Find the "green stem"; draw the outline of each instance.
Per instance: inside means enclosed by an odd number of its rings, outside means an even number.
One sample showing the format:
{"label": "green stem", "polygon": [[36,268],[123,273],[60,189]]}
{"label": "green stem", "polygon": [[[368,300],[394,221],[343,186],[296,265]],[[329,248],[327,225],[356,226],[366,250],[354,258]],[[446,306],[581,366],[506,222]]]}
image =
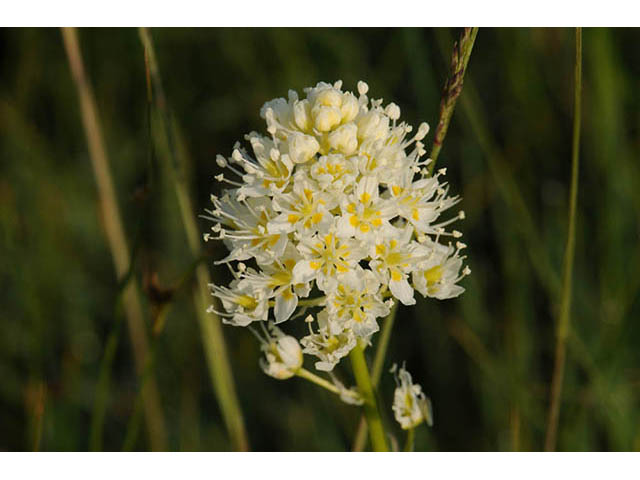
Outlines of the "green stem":
{"label": "green stem", "polygon": [[545,442],[545,451],[555,451],[556,445],[558,424],[563,381],[566,359],[566,343],[569,331],[572,288],[572,275],[575,246],[575,231],[578,185],[579,157],[581,118],[582,64],[582,30],[578,27],[575,32],[575,39],[576,43],[574,73],[574,108],[570,200],[568,216],[568,231],[563,270],[562,294],[557,329],[554,368],[551,387],[551,394],[548,421]]}
{"label": "green stem", "polygon": [[395,301],[388,316],[386,317],[380,337],[377,349],[375,354],[372,371],[372,381],[374,389],[377,388],[381,378],[384,362],[390,339],[392,329],[399,304],[399,302]]}
{"label": "green stem", "polygon": [[296,375],[313,383],[335,394],[340,395],[340,391],[335,385],[328,381],[301,367],[296,373]]}
{"label": "green stem", "polygon": [[454,46],[453,50],[450,70],[450,74],[444,87],[440,107],[439,119],[434,138],[433,146],[430,155],[432,161],[429,166],[429,173],[433,172],[454,111],[457,100],[462,90],[463,82],[467,66],[475,41],[478,31],[478,27],[466,27],[461,35],[460,40]]}
{"label": "green stem", "polygon": [[[399,303],[396,300],[389,314],[384,321],[382,330],[374,359],[372,371],[372,384],[374,389],[376,389],[380,381],[385,359],[394,322]],[[368,426],[364,414],[360,419],[352,450],[357,452],[363,450],[366,442]]]}
{"label": "green stem", "polygon": [[359,340],[355,348],[351,351],[350,356],[353,372],[359,389],[364,401],[363,409],[367,420],[372,447],[374,451],[388,451],[388,447],[384,430],[374,394],[374,390],[364,354],[364,347],[362,341]]}
{"label": "green stem", "polygon": [[405,452],[413,452],[414,450],[415,436],[415,428],[410,428],[407,432],[407,438],[406,443],[404,449]]}
{"label": "green stem", "polygon": [[342,390],[332,383],[307,370],[301,367],[296,373],[296,375],[313,383],[333,393],[342,397],[343,394],[347,394],[355,399],[359,399],[359,395],[357,393],[350,391]]}

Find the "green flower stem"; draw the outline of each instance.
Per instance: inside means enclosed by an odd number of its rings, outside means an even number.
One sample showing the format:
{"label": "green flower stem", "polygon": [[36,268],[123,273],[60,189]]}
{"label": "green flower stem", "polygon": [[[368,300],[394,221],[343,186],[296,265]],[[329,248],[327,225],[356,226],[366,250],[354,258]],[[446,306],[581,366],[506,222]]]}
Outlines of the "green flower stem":
{"label": "green flower stem", "polygon": [[554,451],[556,447],[557,433],[563,380],[566,360],[566,343],[569,331],[572,290],[572,275],[575,246],[575,231],[578,183],[581,118],[582,66],[582,30],[578,27],[575,32],[574,98],[572,161],[568,230],[563,270],[562,293],[556,336],[556,342],[554,366],[551,388],[551,394],[545,444],[545,451]]}
{"label": "green flower stem", "polygon": [[[399,303],[396,300],[389,314],[384,321],[376,352],[374,359],[372,371],[372,384],[374,389],[376,389],[380,381],[385,359],[394,322]],[[362,451],[365,446],[368,428],[365,416],[361,416],[354,442],[352,451]]]}
{"label": "green flower stem", "polygon": [[363,342],[359,340],[355,348],[351,351],[350,356],[352,367],[357,384],[364,401],[363,409],[367,420],[372,447],[374,451],[388,451],[388,447],[384,430],[374,394],[374,390],[364,354],[364,347]]}
{"label": "green flower stem", "polygon": [[405,452],[413,452],[414,450],[415,434],[415,428],[410,428],[407,432],[407,436],[406,443],[404,449]]}
{"label": "green flower stem", "polygon": [[340,395],[340,391],[335,385],[330,382],[326,380],[303,368],[300,368],[296,373],[296,375],[313,383],[335,394]]}
{"label": "green flower stem", "polygon": [[393,326],[399,304],[400,303],[396,300],[391,308],[389,315],[386,317],[379,340],[378,346],[375,354],[372,371],[372,382],[374,389],[377,387],[380,381],[384,365],[384,362],[390,339]]}

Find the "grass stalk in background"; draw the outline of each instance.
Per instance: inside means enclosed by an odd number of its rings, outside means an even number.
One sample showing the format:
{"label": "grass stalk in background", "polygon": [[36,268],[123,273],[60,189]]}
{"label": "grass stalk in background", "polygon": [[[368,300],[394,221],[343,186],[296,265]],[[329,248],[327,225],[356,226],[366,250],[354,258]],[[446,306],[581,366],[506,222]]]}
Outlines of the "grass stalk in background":
{"label": "grass stalk in background", "polygon": [[363,407],[367,422],[372,447],[374,451],[388,451],[385,433],[375,397],[374,389],[367,365],[362,342],[358,341],[357,345],[350,353],[351,364],[358,388],[363,398],[364,402]]}
{"label": "grass stalk in background", "polygon": [[575,32],[574,100],[572,157],[570,199],[568,217],[568,230],[563,269],[562,292],[560,308],[557,327],[554,368],[551,386],[551,394],[547,427],[545,441],[545,451],[552,451],[556,450],[558,424],[566,357],[566,345],[570,324],[571,301],[572,293],[572,279],[575,245],[575,231],[578,185],[579,155],[581,124],[582,63],[582,31],[579,26]]}
{"label": "grass stalk in background", "polygon": [[[63,28],[62,33],[66,53],[79,98],[83,124],[87,138],[90,157],[97,184],[101,217],[113,259],[118,280],[122,280],[129,271],[131,260],[111,175],[109,160],[105,148],[92,89],[86,76],[76,32],[74,28]],[[123,293],[123,302],[134,353],[134,359],[138,375],[142,375],[145,369],[149,349],[142,307],[138,289],[135,282],[129,282]],[[150,445],[153,450],[166,450],[166,428],[155,378],[151,378],[145,383],[142,395]]]}
{"label": "grass stalk in background", "polygon": [[475,41],[478,31],[478,27],[465,27],[460,37],[459,41],[454,44],[450,66],[450,73],[443,90],[440,106],[439,118],[430,155],[432,161],[428,167],[430,172],[433,172],[454,111],[457,100],[462,90],[464,78],[467,66]]}
{"label": "grass stalk in background", "polygon": [[[471,78],[466,83],[465,94],[460,100],[462,110],[470,128],[486,157],[489,169],[498,191],[518,221],[513,224],[525,243],[531,266],[542,284],[551,297],[558,295],[560,290],[560,282],[559,277],[550,260],[549,255],[544,249],[540,233],[533,218],[531,211],[521,193],[521,188],[516,181],[510,167],[487,126],[491,123],[489,118],[483,114],[478,92],[473,82]],[[436,36],[443,58],[446,54],[448,35],[444,35],[440,29]]]}
{"label": "grass stalk in background", "polygon": [[[196,267],[197,288],[193,291],[193,300],[202,335],[202,340],[211,379],[234,450],[246,451],[249,447],[242,413],[237,396],[223,334],[221,319],[213,313],[207,313],[207,308],[213,301],[208,286],[212,281],[206,265],[199,263]],[[147,62],[147,71],[153,85],[154,99],[168,147],[170,169],[189,248],[194,258],[200,258],[202,254],[201,236],[196,221],[188,183],[184,175],[185,163],[176,150],[173,128],[169,115],[167,102],[164,92],[151,36],[146,28],[139,28],[139,35],[144,49]]]}
{"label": "grass stalk in background", "polygon": [[116,321],[107,339],[104,349],[100,367],[100,371],[96,388],[96,397],[94,403],[89,439],[89,450],[94,451],[102,451],[102,437],[107,404],[108,391],[111,378],[111,372],[120,337],[120,333],[122,322],[122,313],[118,314],[116,308]]}

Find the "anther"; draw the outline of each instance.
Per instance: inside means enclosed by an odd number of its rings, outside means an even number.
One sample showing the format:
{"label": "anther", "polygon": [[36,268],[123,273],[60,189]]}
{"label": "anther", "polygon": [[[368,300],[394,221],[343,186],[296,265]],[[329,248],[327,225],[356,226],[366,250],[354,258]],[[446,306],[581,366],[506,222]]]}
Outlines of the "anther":
{"label": "anther", "polygon": [[357,88],[360,95],[366,95],[369,89],[369,87],[367,83],[363,81],[359,81],[357,85]]}
{"label": "anther", "polygon": [[217,163],[219,167],[223,168],[227,167],[228,163],[227,161],[222,155],[218,154],[216,157],[216,163]]}

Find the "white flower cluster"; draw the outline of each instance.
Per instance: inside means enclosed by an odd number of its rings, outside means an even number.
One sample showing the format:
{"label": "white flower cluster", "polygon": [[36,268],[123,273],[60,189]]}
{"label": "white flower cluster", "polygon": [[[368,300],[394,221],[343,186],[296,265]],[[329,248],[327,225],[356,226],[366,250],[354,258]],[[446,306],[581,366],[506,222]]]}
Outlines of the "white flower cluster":
{"label": "white flower cluster", "polygon": [[392,408],[395,417],[402,429],[413,429],[424,421],[431,427],[433,424],[433,419],[431,403],[429,399],[422,391],[422,387],[418,384],[414,384],[411,376],[404,366],[399,369],[395,363],[390,372],[394,374],[396,386]]}
{"label": "white flower cluster", "polygon": [[252,147],[247,151],[237,143],[230,158],[218,155],[217,164],[229,171],[215,177],[230,186],[221,197],[211,196],[213,207],[206,217],[215,223],[204,239],[223,240],[231,253],[218,263],[229,263],[234,279],[229,287],[212,286],[212,294],[220,299],[225,311],[220,313],[225,322],[239,327],[269,320],[270,308],[277,324],[305,313],[308,308],[319,307],[316,330],[309,322],[309,334],[300,340],[304,353],[317,357],[316,369],[330,371],[355,346],[358,339],[366,341],[379,329],[377,319],[388,314],[394,298],[406,305],[415,304],[414,289],[424,296],[440,299],[455,297],[465,290],[456,283],[471,270],[462,267],[460,232],[447,230],[448,224],[465,217],[462,211],[443,221],[440,215],[460,200],[448,195],[448,186],[443,180],[445,169],[430,175],[422,141],[430,129],[425,122],[415,131],[406,122],[399,122],[400,110],[397,105],[367,98],[368,85],[359,81],[357,94],[342,91],[340,80],[334,84],[321,83],[305,90],[306,99],[291,90],[287,99],[279,98],[266,103],[260,112],[267,125],[268,136],[253,132],[245,137]]}

